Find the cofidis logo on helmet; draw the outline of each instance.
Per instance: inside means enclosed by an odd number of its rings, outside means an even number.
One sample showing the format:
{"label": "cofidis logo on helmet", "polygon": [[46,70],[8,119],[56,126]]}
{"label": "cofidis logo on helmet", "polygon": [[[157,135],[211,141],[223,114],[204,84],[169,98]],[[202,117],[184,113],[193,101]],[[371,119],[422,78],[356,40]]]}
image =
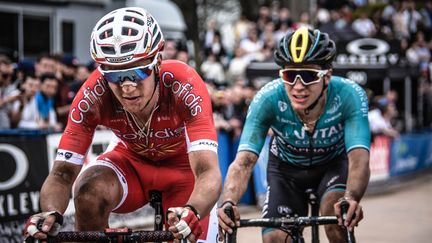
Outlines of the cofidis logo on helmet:
{"label": "cofidis logo on helmet", "polygon": [[184,83],[184,84],[177,80],[174,80],[174,75],[170,72],[165,72],[162,76],[162,82],[164,86],[172,91],[172,93],[178,96],[178,98],[182,100],[185,106],[189,109],[192,116],[196,116],[198,113],[202,111],[202,108],[200,104],[203,100],[201,96],[192,93],[193,87],[190,83]]}

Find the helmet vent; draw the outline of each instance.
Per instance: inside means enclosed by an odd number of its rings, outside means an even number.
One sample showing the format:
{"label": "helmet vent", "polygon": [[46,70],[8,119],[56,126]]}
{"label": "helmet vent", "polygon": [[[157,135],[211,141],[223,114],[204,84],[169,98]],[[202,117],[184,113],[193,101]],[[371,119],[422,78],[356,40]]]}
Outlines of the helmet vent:
{"label": "helmet vent", "polygon": [[111,55],[115,54],[115,49],[113,47],[107,46],[102,46],[101,49],[104,54],[108,54]]}
{"label": "helmet vent", "polygon": [[158,29],[156,25],[155,25],[152,32],[152,36],[155,36],[157,32]]}
{"label": "helmet vent", "polygon": [[134,17],[130,16],[124,16],[123,20],[126,21],[127,21],[131,22],[136,23],[142,26],[144,25],[144,21],[139,18]]}
{"label": "helmet vent", "polygon": [[112,18],[109,18],[104,21],[98,26],[97,30],[99,30],[99,29],[107,24],[111,23],[112,21],[113,23],[114,17],[110,17]]}
{"label": "helmet vent", "polygon": [[146,32],[143,43],[143,47],[146,48],[148,44],[148,42],[149,34],[147,33]]}
{"label": "helmet vent", "polygon": [[93,47],[93,51],[97,54],[97,50],[94,38],[92,42]]}
{"label": "helmet vent", "polygon": [[158,45],[161,38],[161,34],[159,32],[158,34],[153,42],[153,44],[151,48],[152,50]]}
{"label": "helmet vent", "polygon": [[127,44],[122,46],[121,49],[121,53],[124,54],[122,53],[127,53],[134,50],[136,47],[136,43],[130,43],[132,44]]}
{"label": "helmet vent", "polygon": [[99,37],[101,40],[108,38],[112,36],[113,36],[113,30],[111,29],[109,29],[105,31],[100,34]]}
{"label": "helmet vent", "polygon": [[139,12],[134,10],[129,9],[125,11],[128,12],[129,12],[137,14],[141,16],[145,16],[143,14]]}
{"label": "helmet vent", "polygon": [[131,36],[136,36],[138,34],[138,30],[132,28],[128,28],[124,27],[122,29],[122,35]]}

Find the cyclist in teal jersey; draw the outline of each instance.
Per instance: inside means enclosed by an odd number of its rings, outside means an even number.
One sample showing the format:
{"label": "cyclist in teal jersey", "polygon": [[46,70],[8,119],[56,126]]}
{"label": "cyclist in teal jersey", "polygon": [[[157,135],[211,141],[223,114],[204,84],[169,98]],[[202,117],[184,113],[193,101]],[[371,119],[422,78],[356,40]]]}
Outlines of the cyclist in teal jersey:
{"label": "cyclist in teal jersey", "polygon": [[[268,190],[263,212],[263,218],[280,217],[288,215],[306,216],[308,211],[308,203],[305,190],[313,188],[320,200],[320,214],[325,215],[340,215],[340,200],[345,199],[349,204],[347,219],[342,223],[352,230],[364,216],[360,201],[367,187],[370,175],[369,162],[370,134],[368,120],[368,103],[366,94],[362,88],[352,81],[344,78],[332,76],[332,62],[336,54],[336,46],[326,33],[302,27],[293,32],[288,33],[277,45],[274,55],[275,61],[281,68],[279,72],[281,77],[267,84],[259,91],[250,105],[235,161],[230,165],[224,187],[223,202],[218,211],[219,224],[222,231],[231,231],[234,224],[222,210],[229,204],[234,207],[235,221],[241,219],[236,205],[245,191],[252,172],[270,128],[273,132],[269,152],[269,160],[267,170]],[[273,229],[263,229],[263,242],[285,242],[287,236],[284,231]],[[336,225],[329,225],[325,227],[329,242],[344,242],[343,229]]]}

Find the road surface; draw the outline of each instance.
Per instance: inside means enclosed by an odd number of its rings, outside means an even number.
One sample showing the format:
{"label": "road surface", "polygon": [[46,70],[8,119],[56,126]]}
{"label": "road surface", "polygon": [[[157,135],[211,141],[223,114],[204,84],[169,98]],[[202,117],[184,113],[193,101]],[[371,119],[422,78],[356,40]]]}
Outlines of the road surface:
{"label": "road surface", "polygon": [[[361,222],[355,233],[358,243],[425,243],[432,242],[432,173],[420,176],[421,178],[412,179],[408,182],[399,183],[399,186],[392,186],[391,192],[367,194],[363,199],[362,204],[364,209],[365,217]],[[238,231],[238,243],[261,242],[260,228],[243,228]],[[242,218],[247,218],[260,217],[260,213],[255,207],[242,207]],[[322,243],[328,243],[322,228],[320,234]],[[306,242],[310,242],[309,231],[305,231]]]}

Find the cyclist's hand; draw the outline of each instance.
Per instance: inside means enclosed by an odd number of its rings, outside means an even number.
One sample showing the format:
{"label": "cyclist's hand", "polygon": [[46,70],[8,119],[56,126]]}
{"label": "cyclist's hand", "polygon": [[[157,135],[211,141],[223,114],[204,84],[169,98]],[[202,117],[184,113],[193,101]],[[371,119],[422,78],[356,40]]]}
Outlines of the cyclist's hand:
{"label": "cyclist's hand", "polygon": [[[227,232],[231,234],[233,232],[232,228],[236,226],[236,225],[239,226],[240,216],[238,209],[238,207],[231,201],[225,201],[218,209],[217,211],[219,228],[219,241],[222,241],[224,233]],[[231,219],[225,212],[224,210],[227,206],[231,206],[233,210],[234,216],[234,223]]]}
{"label": "cyclist's hand", "polygon": [[24,228],[24,235],[27,239],[27,237],[33,237],[36,239],[45,239],[49,236],[56,236],[58,233],[63,223],[63,216],[59,213],[55,211],[51,211],[49,212],[44,212],[33,215],[28,219]]}
{"label": "cyclist's hand", "polygon": [[[334,206],[334,208],[335,212],[338,217],[339,221],[339,225],[342,225],[348,228],[351,232],[356,225],[363,219],[363,213],[362,206],[355,200],[351,198],[344,197],[339,200]],[[342,222],[341,208],[340,206],[342,201],[344,201],[348,202],[349,206],[347,211],[346,218],[344,222]]]}
{"label": "cyclist's hand", "polygon": [[169,231],[173,232],[175,239],[183,239],[187,238],[192,243],[196,242],[198,238],[202,233],[202,229],[199,220],[200,220],[200,216],[187,206],[183,207],[179,207],[169,208],[167,212],[167,221],[170,226]]}

